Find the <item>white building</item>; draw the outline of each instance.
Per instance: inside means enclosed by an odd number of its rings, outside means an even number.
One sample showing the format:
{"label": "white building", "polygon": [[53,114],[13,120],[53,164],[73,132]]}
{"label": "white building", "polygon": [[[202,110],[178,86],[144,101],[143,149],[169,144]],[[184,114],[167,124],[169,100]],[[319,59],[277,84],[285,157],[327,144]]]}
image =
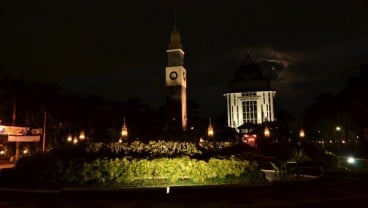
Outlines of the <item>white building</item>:
{"label": "white building", "polygon": [[225,95],[227,102],[227,113],[228,127],[234,128],[238,130],[238,127],[246,123],[259,124],[266,122],[274,121],[274,106],[273,102],[276,92],[270,88],[270,81],[264,78],[262,72],[253,61],[249,53],[235,74],[235,78],[229,83],[229,90]]}

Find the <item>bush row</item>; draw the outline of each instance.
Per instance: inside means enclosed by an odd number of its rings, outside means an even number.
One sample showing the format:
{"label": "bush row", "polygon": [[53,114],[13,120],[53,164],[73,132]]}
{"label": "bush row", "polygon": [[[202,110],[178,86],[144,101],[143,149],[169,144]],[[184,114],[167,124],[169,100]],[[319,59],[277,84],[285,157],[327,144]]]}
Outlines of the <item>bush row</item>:
{"label": "bush row", "polygon": [[[151,159],[130,159],[126,157],[112,159],[102,158],[87,162],[81,158],[77,158],[64,160],[61,158],[57,159],[46,155],[39,155],[27,158],[24,158],[18,162],[12,173],[4,174],[0,174],[0,182],[9,181],[16,182],[23,184],[42,186],[129,186],[164,185],[187,184],[207,184],[230,183],[253,183],[264,182],[264,174],[259,170],[255,164],[233,157],[225,159],[212,158],[206,161],[204,160],[192,159],[186,156],[173,158],[168,157]],[[12,176],[14,180],[10,180]]]}
{"label": "bush row", "polygon": [[152,157],[156,157],[169,156],[167,157],[182,155],[192,156],[202,154],[207,151],[218,150],[229,148],[234,146],[238,143],[234,142],[218,142],[205,140],[198,143],[178,141],[163,141],[163,140],[144,142],[136,140],[138,141],[119,143],[93,143],[87,144],[86,148],[86,152],[97,153],[102,152],[109,153],[117,155],[146,155]]}

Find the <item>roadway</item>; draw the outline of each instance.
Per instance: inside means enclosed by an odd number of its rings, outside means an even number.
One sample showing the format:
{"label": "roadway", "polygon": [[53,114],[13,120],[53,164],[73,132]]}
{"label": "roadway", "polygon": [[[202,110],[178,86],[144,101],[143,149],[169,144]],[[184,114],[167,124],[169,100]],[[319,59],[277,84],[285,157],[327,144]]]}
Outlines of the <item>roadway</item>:
{"label": "roadway", "polygon": [[317,179],[294,182],[273,183],[265,185],[259,185],[249,186],[237,185],[182,187],[170,187],[168,194],[166,187],[156,188],[145,188],[141,189],[133,188],[112,189],[90,188],[83,189],[77,188],[62,188],[55,190],[37,190],[0,188],[0,208],[25,208],[48,207],[58,208],[65,207],[86,207],[95,208],[105,207],[110,208],[125,207],[130,208],[147,207],[154,208],[169,207],[173,208],[194,207],[208,208],[233,207],[299,207],[331,207],[364,206],[368,197],[367,187],[368,183],[368,177],[365,175],[351,175],[329,176]]}

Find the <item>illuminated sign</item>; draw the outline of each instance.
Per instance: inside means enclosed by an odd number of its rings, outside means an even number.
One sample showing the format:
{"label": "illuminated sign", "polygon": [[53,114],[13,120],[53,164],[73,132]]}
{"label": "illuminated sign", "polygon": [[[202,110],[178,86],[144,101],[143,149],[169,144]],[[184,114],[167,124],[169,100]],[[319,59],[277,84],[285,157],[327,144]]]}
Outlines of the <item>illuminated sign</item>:
{"label": "illuminated sign", "polygon": [[42,134],[42,130],[44,129],[41,128],[34,128],[36,129],[31,129],[31,134],[34,134],[32,135],[37,134]]}
{"label": "illuminated sign", "polygon": [[30,129],[29,127],[10,126],[8,126],[0,125],[0,135],[26,135],[27,133]]}
{"label": "illuminated sign", "polygon": [[257,135],[256,134],[248,135],[250,134],[245,134],[243,137],[243,142],[248,144],[249,145],[253,147],[256,147],[257,146],[256,142],[257,138]]}
{"label": "illuminated sign", "polygon": [[39,142],[40,140],[40,135],[32,135],[28,136],[8,136],[8,142]]}

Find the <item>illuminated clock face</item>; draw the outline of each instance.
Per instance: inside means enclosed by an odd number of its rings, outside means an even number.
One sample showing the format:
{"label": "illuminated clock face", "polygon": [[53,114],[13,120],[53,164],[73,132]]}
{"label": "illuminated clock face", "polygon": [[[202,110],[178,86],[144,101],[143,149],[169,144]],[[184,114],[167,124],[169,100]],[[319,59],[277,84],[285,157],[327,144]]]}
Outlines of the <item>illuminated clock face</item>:
{"label": "illuminated clock face", "polygon": [[173,71],[174,72],[171,72],[169,76],[170,76],[170,79],[175,80],[178,76],[177,72]]}

